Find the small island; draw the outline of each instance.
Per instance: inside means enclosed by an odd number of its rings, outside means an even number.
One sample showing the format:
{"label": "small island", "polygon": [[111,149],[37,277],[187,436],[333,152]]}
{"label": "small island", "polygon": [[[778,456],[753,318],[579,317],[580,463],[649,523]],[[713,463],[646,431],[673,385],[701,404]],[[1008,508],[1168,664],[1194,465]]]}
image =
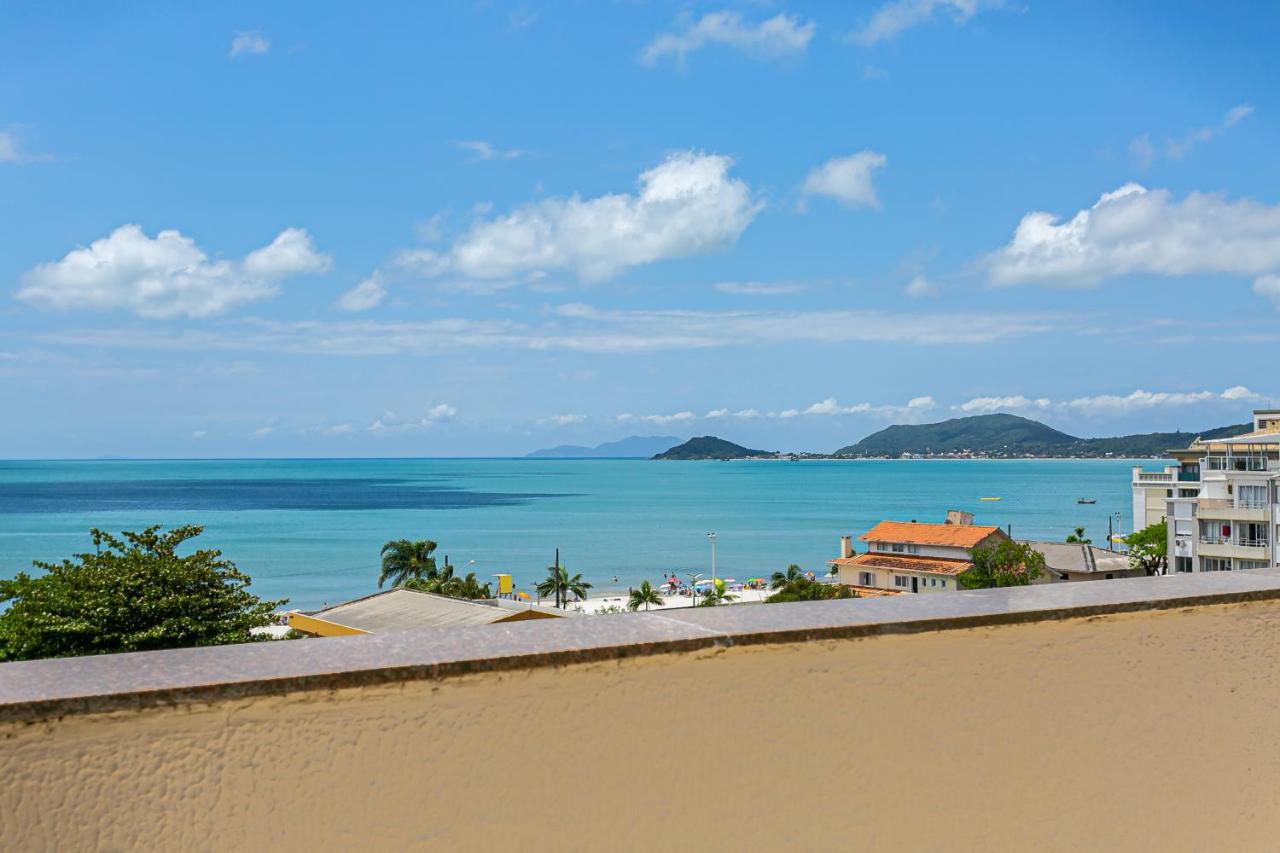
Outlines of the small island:
{"label": "small island", "polygon": [[693,437],[685,442],[652,457],[656,460],[719,460],[742,459],[772,459],[780,457],[777,452],[751,449],[714,436]]}

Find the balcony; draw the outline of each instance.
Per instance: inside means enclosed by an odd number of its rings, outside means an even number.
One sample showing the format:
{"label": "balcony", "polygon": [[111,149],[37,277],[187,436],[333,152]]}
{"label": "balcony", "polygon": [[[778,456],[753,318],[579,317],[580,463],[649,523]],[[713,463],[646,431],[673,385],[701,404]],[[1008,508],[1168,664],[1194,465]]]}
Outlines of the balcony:
{"label": "balcony", "polygon": [[1177,475],[1178,482],[1200,482],[1200,476],[1198,472],[1190,472],[1180,471]]}
{"label": "balcony", "polygon": [[1158,472],[1139,472],[1136,476],[1136,482],[1140,484],[1151,484],[1155,485],[1164,484],[1171,484],[1174,480],[1173,474]]}
{"label": "balcony", "polygon": [[[1260,570],[894,598],[632,614],[0,665],[1,849],[261,849],[265,847],[395,849],[661,847],[670,851],[720,849],[1271,849],[1280,820],[1280,763],[1258,760],[1259,746],[1274,740],[1274,709],[1280,702],[1280,633],[1264,629],[1280,617],[1280,571]],[[1168,708],[1169,685],[1196,685],[1196,712],[1163,714],[1158,725],[1138,709]],[[780,807],[777,792],[824,792],[818,811]],[[1017,804],[994,816],[965,793],[980,790],[984,801]],[[1147,808],[1142,802],[1183,803],[1194,792],[1194,808]],[[932,792],[917,810],[910,792]]]}
{"label": "balcony", "polygon": [[1265,521],[1267,517],[1266,503],[1257,504],[1256,502],[1233,498],[1210,498],[1200,497],[1197,502],[1197,515],[1202,518],[1213,519],[1250,521]]}

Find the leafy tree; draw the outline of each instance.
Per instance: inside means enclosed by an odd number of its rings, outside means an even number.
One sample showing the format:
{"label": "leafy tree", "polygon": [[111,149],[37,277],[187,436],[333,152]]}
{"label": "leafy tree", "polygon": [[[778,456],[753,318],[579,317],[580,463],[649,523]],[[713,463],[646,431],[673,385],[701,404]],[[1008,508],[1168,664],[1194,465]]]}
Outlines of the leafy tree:
{"label": "leafy tree", "polygon": [[447,564],[439,572],[436,577],[419,580],[410,580],[401,585],[405,588],[461,599],[484,599],[493,597],[490,583],[479,583],[474,572],[468,573],[465,577],[455,576],[452,566]]}
{"label": "leafy tree", "polygon": [[1144,528],[1131,534],[1125,538],[1125,543],[1128,547],[1130,564],[1135,569],[1143,569],[1147,575],[1163,574],[1167,566],[1167,523],[1163,521]]}
{"label": "leafy tree", "polygon": [[775,571],[772,576],[771,581],[771,589],[779,589],[796,580],[804,578],[804,573],[798,565],[794,564],[790,564],[785,571]]}
{"label": "leafy tree", "polygon": [[582,579],[581,574],[568,575],[567,567],[561,566],[549,566],[547,577],[535,587],[540,597],[550,597],[554,595],[556,607],[564,606],[568,604],[571,595],[576,599],[585,598],[592,585]]}
{"label": "leafy tree", "polygon": [[665,602],[648,580],[642,582],[639,588],[632,590],[627,606],[630,611],[637,611],[642,605],[647,612],[651,605],[665,606]]}
{"label": "leafy tree", "polygon": [[430,540],[411,541],[404,539],[386,542],[381,550],[381,569],[378,581],[379,589],[390,579],[392,586],[403,586],[409,580],[421,581],[436,578],[438,574],[435,560],[432,555],[438,544]]}
{"label": "leafy tree", "polygon": [[1079,544],[1092,544],[1092,540],[1085,537],[1085,527],[1076,527],[1073,533],[1068,535],[1065,540],[1066,543]]}
{"label": "leafy tree", "polygon": [[992,546],[980,546],[969,551],[973,567],[958,576],[959,585],[965,589],[976,589],[1028,585],[1045,572],[1045,556],[1029,545],[1005,539]]}
{"label": "leafy tree", "polygon": [[809,579],[802,574],[791,581],[786,583],[770,596],[765,599],[765,603],[780,603],[857,598],[857,594],[847,586],[836,584],[829,584]]}
{"label": "leafy tree", "polygon": [[720,579],[715,579],[710,588],[704,594],[704,600],[697,606],[716,606],[731,603],[738,599],[738,595],[727,592],[725,582]]}
{"label": "leafy tree", "polygon": [[0,660],[16,660],[229,644],[252,641],[251,629],[274,623],[272,611],[287,601],[263,601],[246,590],[252,580],[216,550],[203,549],[182,557],[176,550],[204,530],[192,524],[162,532],[160,525],[115,536],[95,528],[91,531],[95,552],[78,554],[59,563],[34,563],[46,573],[35,578],[21,572],[13,580],[0,580],[0,602],[10,604],[0,616]]}

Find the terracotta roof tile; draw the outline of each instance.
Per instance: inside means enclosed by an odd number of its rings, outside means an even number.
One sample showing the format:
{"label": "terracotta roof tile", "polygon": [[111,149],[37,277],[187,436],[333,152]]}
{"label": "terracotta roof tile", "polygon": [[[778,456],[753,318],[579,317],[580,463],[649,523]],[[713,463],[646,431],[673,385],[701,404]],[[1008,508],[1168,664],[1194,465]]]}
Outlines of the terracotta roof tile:
{"label": "terracotta roof tile", "polygon": [[904,555],[890,555],[875,553],[866,553],[850,558],[844,558],[828,561],[832,565],[840,567],[842,571],[846,567],[871,567],[932,574],[957,575],[971,568],[974,564],[966,560],[952,560],[937,558],[929,558]]}
{"label": "terracotta roof tile", "polygon": [[940,524],[932,523],[882,521],[858,538],[862,541],[877,541],[973,548],[993,534],[1003,533],[998,526]]}

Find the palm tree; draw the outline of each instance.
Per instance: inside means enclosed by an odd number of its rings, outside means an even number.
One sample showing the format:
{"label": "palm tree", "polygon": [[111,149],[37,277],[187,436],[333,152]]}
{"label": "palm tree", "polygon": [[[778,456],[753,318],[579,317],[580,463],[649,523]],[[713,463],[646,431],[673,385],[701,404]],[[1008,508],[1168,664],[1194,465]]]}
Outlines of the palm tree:
{"label": "palm tree", "polygon": [[785,571],[775,571],[772,576],[771,583],[771,589],[780,589],[790,583],[804,576],[800,567],[795,564],[790,564]]}
{"label": "palm tree", "polygon": [[628,604],[628,609],[636,612],[642,605],[647,612],[651,605],[665,606],[663,599],[647,580],[642,582],[639,588],[632,590]]}
{"label": "palm tree", "polygon": [[378,581],[380,589],[389,579],[393,586],[401,586],[410,580],[420,581],[435,578],[437,574],[435,559],[432,555],[438,544],[430,540],[411,541],[404,539],[386,542],[381,551],[381,569]]}
{"label": "palm tree", "polygon": [[582,579],[581,574],[569,575],[566,567],[555,565],[548,568],[548,576],[535,587],[540,597],[549,597],[554,595],[556,607],[567,606],[572,594],[576,600],[585,598],[592,585]]}
{"label": "palm tree", "polygon": [[[705,599],[697,606],[717,606],[721,604],[727,604],[737,600],[738,596],[727,592],[725,582],[719,579],[716,579],[709,590],[704,593]],[[798,567],[792,566],[798,570]]]}
{"label": "palm tree", "polygon": [[1091,539],[1085,537],[1085,527],[1076,527],[1073,534],[1068,535],[1065,540],[1066,543],[1091,544]]}

